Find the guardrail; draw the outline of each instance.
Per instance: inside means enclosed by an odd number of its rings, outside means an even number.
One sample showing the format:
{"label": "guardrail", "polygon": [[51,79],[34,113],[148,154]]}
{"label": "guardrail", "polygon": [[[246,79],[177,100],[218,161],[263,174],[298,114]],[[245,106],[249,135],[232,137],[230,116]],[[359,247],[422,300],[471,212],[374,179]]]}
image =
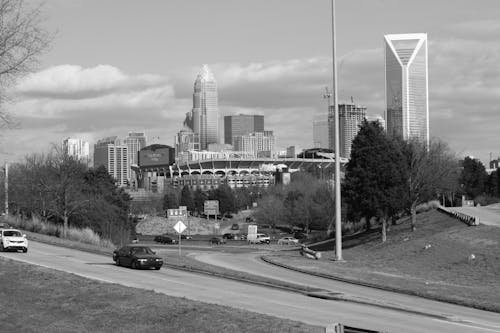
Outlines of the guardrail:
{"label": "guardrail", "polygon": [[458,219],[463,222],[470,226],[477,226],[481,223],[479,217],[474,216],[460,212],[455,211],[447,209],[441,206],[437,209],[447,214],[448,215]]}

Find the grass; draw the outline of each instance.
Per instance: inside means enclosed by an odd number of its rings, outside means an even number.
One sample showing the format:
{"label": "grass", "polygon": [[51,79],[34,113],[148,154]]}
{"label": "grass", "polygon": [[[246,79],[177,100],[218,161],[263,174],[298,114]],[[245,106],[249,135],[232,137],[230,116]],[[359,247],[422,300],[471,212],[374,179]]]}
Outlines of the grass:
{"label": "grass", "polygon": [[498,280],[500,276],[500,228],[482,225],[475,227],[469,227],[459,221],[439,212],[433,210],[418,215],[416,232],[410,232],[409,221],[392,227],[386,243],[382,243],[380,236],[368,242],[343,251],[344,262],[332,262],[334,255],[333,251],[323,252],[321,261],[312,261],[292,252],[268,255],[266,259],[308,271],[332,276],[431,298],[492,311],[500,312],[500,284]]}
{"label": "grass", "polygon": [[[62,226],[53,223],[40,220],[38,217],[34,216],[30,219],[24,219],[17,216],[8,216],[3,219],[12,227],[39,234],[58,237],[62,238]],[[72,227],[68,227],[66,239],[82,243],[108,248],[114,248],[114,244],[110,240],[102,238],[91,229],[87,227],[83,228]]]}
{"label": "grass", "polygon": [[324,332],[324,328],[227,307],[168,296],[150,291],[95,281],[71,274],[0,258],[0,309],[0,320],[3,331],[38,332],[42,327],[44,332]]}

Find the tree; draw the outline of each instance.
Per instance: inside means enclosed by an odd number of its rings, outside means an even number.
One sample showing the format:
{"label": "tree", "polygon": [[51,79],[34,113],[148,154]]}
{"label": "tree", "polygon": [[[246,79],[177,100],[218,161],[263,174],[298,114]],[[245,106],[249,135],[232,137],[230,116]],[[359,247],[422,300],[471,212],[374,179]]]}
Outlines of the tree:
{"label": "tree", "polygon": [[462,172],[459,181],[463,188],[463,190],[468,197],[472,199],[485,192],[485,186],[488,176],[485,169],[484,165],[478,160],[471,157],[467,157],[463,160],[462,167]]}
{"label": "tree", "polygon": [[195,208],[195,211],[199,214],[201,214],[204,210],[204,201],[208,199],[208,195],[199,188],[198,187],[194,193],[193,199]]}
{"label": "tree", "polygon": [[[50,34],[42,28],[42,19],[41,6],[33,8],[28,8],[22,0],[0,0],[0,105],[5,98],[1,89],[13,84],[18,77],[32,70],[37,61],[39,55],[43,53],[47,48],[52,38]],[[13,126],[15,123],[10,115],[4,111],[0,111],[0,120],[3,126]]]}
{"label": "tree", "polygon": [[195,206],[194,202],[193,195],[189,187],[190,186],[185,185],[182,189],[181,193],[180,202],[180,206],[186,206],[188,211],[192,212],[195,210]]}
{"label": "tree", "polygon": [[274,195],[268,195],[258,200],[258,205],[256,210],[254,214],[253,214],[259,223],[271,225],[273,229],[279,224],[283,221],[284,215],[284,208],[282,199]]}
{"label": "tree", "polygon": [[457,169],[457,161],[455,157],[444,142],[437,140],[432,140],[429,146],[415,139],[411,139],[405,142],[398,138],[399,142],[402,146],[402,150],[405,157],[406,166],[407,202],[406,206],[411,215],[411,227],[413,232],[416,228],[416,207],[420,204],[436,198],[438,193],[449,186],[450,180],[454,181],[454,173]]}
{"label": "tree", "polygon": [[370,226],[370,218],[376,217],[382,220],[382,238],[384,242],[386,235],[387,220],[403,207],[405,194],[403,186],[405,179],[406,168],[401,150],[395,142],[387,136],[379,122],[369,122],[365,120],[361,125],[358,134],[353,141],[351,152],[351,158],[346,167],[345,179],[343,189],[345,200],[349,207],[349,217],[355,219],[366,218],[368,230]]}
{"label": "tree", "polygon": [[174,191],[170,190],[165,193],[163,200],[163,208],[164,210],[171,209],[175,209],[179,207],[179,202],[177,194]]}
{"label": "tree", "polygon": [[236,210],[235,198],[232,189],[226,184],[221,184],[219,187],[209,193],[210,200],[219,200],[219,211],[221,215],[225,215],[227,213],[235,212]]}

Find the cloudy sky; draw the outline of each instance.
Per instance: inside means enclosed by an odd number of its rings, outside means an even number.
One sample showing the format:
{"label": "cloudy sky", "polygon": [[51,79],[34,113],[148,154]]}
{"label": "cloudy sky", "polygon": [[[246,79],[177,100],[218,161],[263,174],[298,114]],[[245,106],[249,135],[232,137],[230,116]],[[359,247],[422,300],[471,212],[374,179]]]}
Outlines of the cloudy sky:
{"label": "cloudy sky", "polygon": [[[43,7],[46,29],[57,32],[50,50],[42,56],[37,71],[21,79],[11,91],[13,102],[6,106],[21,123],[20,128],[3,133],[0,159],[16,160],[29,153],[48,150],[49,145],[70,136],[86,139],[92,144],[102,137],[114,135],[125,137],[129,131],[145,131],[151,142],[172,145],[175,133],[181,129],[185,113],[191,109],[193,84],[197,73],[203,64],[208,64],[214,73],[219,89],[219,110],[226,113],[264,114],[266,129],[275,131],[279,149],[291,145],[306,149],[312,145],[312,121],[326,112],[327,102],[322,97],[325,86],[331,87],[331,37],[330,0],[258,0],[246,1],[224,0],[49,0]],[[429,87],[431,136],[447,141],[459,155],[472,155],[487,163],[491,152],[494,158],[500,155],[500,0],[337,0],[337,46],[340,101],[350,101],[367,106],[369,115],[383,114],[384,86],[383,34],[427,32],[429,43]],[[36,5],[39,0],[27,0],[28,4]]]}

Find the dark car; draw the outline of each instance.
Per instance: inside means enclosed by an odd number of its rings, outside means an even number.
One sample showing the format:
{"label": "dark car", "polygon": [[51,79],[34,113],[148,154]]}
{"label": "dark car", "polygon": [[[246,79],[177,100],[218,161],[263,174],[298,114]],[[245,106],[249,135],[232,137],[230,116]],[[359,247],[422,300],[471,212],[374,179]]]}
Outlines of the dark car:
{"label": "dark car", "polygon": [[253,217],[249,216],[250,217],[246,217],[246,222],[254,222],[255,220]]}
{"label": "dark car", "polygon": [[163,235],[157,235],[159,236],[155,236],[154,241],[159,243],[166,244],[175,244],[176,242],[176,240],[175,239],[170,237],[171,236]]}
{"label": "dark car", "polygon": [[118,249],[113,252],[113,259],[117,266],[126,266],[130,267],[134,269],[143,268],[154,268],[158,270],[162,267],[163,263],[163,259],[157,255],[149,247],[141,245],[137,245],[133,244],[124,246]]}
{"label": "dark car", "polygon": [[209,242],[211,243],[209,244],[221,245],[226,243],[224,242],[226,242],[224,238],[218,237],[212,237]]}
{"label": "dark car", "polygon": [[235,223],[233,225],[232,223],[231,230],[239,230],[239,224]]}
{"label": "dark car", "polygon": [[238,238],[239,237],[235,234],[230,233],[226,233],[222,236],[224,239],[233,240],[237,240]]}

